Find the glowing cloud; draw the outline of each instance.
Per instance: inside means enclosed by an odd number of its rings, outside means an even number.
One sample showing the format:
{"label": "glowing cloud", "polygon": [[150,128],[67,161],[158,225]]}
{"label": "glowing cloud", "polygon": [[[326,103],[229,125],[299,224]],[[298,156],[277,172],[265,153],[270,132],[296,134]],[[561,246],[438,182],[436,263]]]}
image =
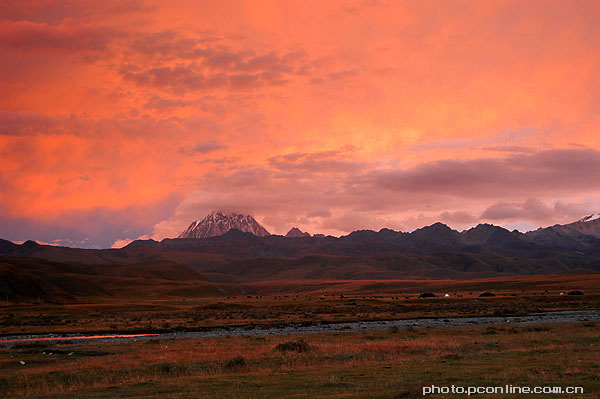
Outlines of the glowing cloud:
{"label": "glowing cloud", "polygon": [[192,220],[218,208],[252,213],[271,231],[284,234],[292,225],[313,233],[343,234],[354,228],[412,229],[439,220],[459,228],[481,221],[532,226],[571,221],[600,208],[600,163],[598,50],[600,3],[589,1],[416,1],[396,2],[190,1],[108,1],[37,2],[4,1],[0,7],[0,178],[0,237],[15,240],[35,239],[72,245],[109,247],[140,236],[159,238],[179,233]]}

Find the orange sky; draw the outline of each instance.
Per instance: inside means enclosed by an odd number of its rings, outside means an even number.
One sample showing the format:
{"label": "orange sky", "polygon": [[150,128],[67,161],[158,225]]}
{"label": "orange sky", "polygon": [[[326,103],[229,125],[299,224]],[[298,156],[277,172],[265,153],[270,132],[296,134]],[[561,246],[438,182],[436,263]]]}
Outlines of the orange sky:
{"label": "orange sky", "polygon": [[272,233],[284,233],[294,225],[312,233],[341,234],[360,228],[410,230],[439,220],[460,229],[485,221],[522,230],[571,221],[600,209],[600,50],[600,3],[596,1],[259,1],[8,1],[0,4],[0,237],[17,241],[28,239],[74,246],[107,247],[140,237],[170,238],[212,210],[221,209],[253,214]]}

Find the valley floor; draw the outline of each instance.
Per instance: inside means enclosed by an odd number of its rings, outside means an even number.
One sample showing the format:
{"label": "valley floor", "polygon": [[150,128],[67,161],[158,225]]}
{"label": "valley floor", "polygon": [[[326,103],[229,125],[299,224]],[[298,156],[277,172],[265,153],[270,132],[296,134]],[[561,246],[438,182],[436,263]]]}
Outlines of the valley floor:
{"label": "valley floor", "polygon": [[[423,386],[522,386],[583,387],[583,394],[564,396],[571,398],[597,398],[600,391],[600,365],[597,360],[600,353],[600,322],[579,322],[520,326],[502,325],[426,329],[390,330],[373,332],[317,334],[301,336],[210,338],[194,340],[153,340],[141,342],[90,344],[27,343],[0,348],[0,396],[11,398],[314,398],[458,398],[466,395],[422,395]],[[524,395],[492,395],[499,398],[532,397]]]}
{"label": "valley floor", "polygon": [[[428,328],[424,326],[401,328],[390,326],[378,331],[349,331],[299,335],[216,337],[103,342],[16,342],[0,345],[0,397],[15,398],[325,398],[463,398],[468,396],[457,394],[422,395],[423,386],[456,386],[583,387],[583,394],[559,396],[567,398],[597,398],[600,392],[600,322],[580,316],[576,322],[480,325]],[[600,309],[599,274],[452,281],[363,281],[263,282],[253,285],[253,295],[222,297],[93,298],[83,297],[72,303],[7,303],[0,307],[0,334],[4,336],[50,333],[171,333],[237,326],[248,331],[292,323],[310,326],[317,323],[362,322],[371,320],[402,320],[416,318],[519,317],[532,312],[567,311],[596,311]],[[477,397],[512,398],[542,396],[509,394]],[[434,292],[437,298],[418,298],[421,292]],[[493,292],[495,296],[481,297],[481,292]],[[584,295],[568,295],[575,290]]]}
{"label": "valley floor", "polygon": [[[600,274],[595,274],[499,278],[462,281],[458,280],[350,281],[262,282],[253,286],[255,294],[224,297],[177,297],[137,298],[131,295],[120,298],[94,297],[82,297],[75,303],[0,303],[0,336],[57,333],[153,333],[199,331],[212,328],[237,326],[251,329],[300,323],[307,324],[450,317],[520,316],[533,312],[566,311],[600,309]],[[421,292],[436,293],[436,298],[418,298]],[[479,297],[484,292],[494,292],[494,297]],[[568,295],[577,290],[585,295]]]}

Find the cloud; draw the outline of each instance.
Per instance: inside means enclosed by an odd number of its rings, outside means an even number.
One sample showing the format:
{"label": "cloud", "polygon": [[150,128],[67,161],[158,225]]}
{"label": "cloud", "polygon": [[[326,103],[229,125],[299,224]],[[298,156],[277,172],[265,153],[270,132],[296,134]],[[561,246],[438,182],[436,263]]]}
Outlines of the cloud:
{"label": "cloud", "polygon": [[[360,228],[378,229],[384,227],[409,230],[440,221],[461,229],[480,222],[512,223],[519,220],[545,225],[576,220],[598,205],[592,200],[580,205],[569,199],[571,192],[583,193],[587,191],[593,196],[600,187],[593,173],[587,174],[575,173],[580,170],[596,171],[600,162],[600,153],[587,150],[546,151],[538,153],[505,157],[446,162],[442,161],[427,162],[411,168],[352,160],[353,149],[339,149],[310,153],[292,152],[269,158],[267,166],[238,165],[232,169],[206,174],[196,181],[197,191],[185,200],[177,210],[173,219],[164,222],[162,226],[170,225],[174,234],[194,220],[220,207],[258,215],[273,233],[283,233],[291,224],[316,233],[341,234]],[[539,193],[540,198],[532,197],[531,192]]]}
{"label": "cloud", "polygon": [[176,93],[184,93],[203,90],[215,90],[221,88],[236,91],[244,91],[267,86],[283,86],[291,75],[303,75],[308,67],[304,52],[285,52],[271,51],[260,53],[248,50],[232,50],[222,45],[215,45],[214,40],[207,41],[205,37],[190,37],[174,31],[167,30],[160,32],[145,34],[133,40],[128,46],[136,54],[151,61],[152,67],[147,68],[139,64],[125,64],[120,67],[120,73],[125,79],[133,82],[140,86],[164,90]]}
{"label": "cloud", "polygon": [[183,100],[179,99],[165,98],[154,96],[146,102],[145,107],[151,109],[156,110],[162,112],[167,112],[177,108],[186,107],[194,104],[190,101]]}
{"label": "cloud", "polygon": [[469,160],[447,160],[424,163],[411,169],[382,171],[375,171],[356,178],[356,184],[400,193],[421,194],[432,193],[457,197],[476,198],[490,198],[511,195],[529,195],[533,192],[546,195],[566,194],[575,190],[581,192],[590,192],[600,189],[600,181],[596,178],[600,173],[600,151],[592,150],[568,150],[541,151],[530,155],[512,155],[505,158],[484,158]]}
{"label": "cloud", "polygon": [[138,237],[151,232],[155,224],[172,216],[175,209],[182,199],[179,195],[171,195],[161,201],[145,206],[132,206],[119,209],[111,209],[99,207],[91,210],[74,211],[61,214],[58,218],[42,219],[37,220],[29,218],[4,216],[0,216],[0,237],[16,241],[24,241],[30,239],[42,242],[48,242],[59,245],[77,246],[91,248],[110,248],[116,240],[128,237]]}
{"label": "cloud", "polygon": [[291,172],[296,171],[316,173],[356,173],[366,166],[364,163],[358,162],[351,158],[356,149],[352,145],[338,150],[321,151],[310,153],[290,153],[269,158],[268,160],[270,165],[273,169],[285,172]]}
{"label": "cloud", "polygon": [[553,215],[553,211],[551,207],[539,200],[534,198],[531,198],[522,203],[514,203],[500,202],[491,206],[482,214],[481,218],[485,220],[500,221],[530,220],[539,221],[549,220]]}
{"label": "cloud", "polygon": [[0,135],[26,135],[42,133],[54,133],[59,131],[61,123],[58,118],[48,115],[30,112],[12,112],[0,111]]}
{"label": "cloud", "polygon": [[525,144],[539,137],[541,133],[536,129],[530,128],[518,128],[520,129],[503,130],[493,135],[485,137],[467,137],[439,140],[434,140],[428,141],[414,145],[412,149],[419,151],[441,149],[480,148],[486,151],[512,153],[528,153],[535,152],[534,149]]}
{"label": "cloud", "polygon": [[512,146],[508,145],[510,146],[492,146],[484,147],[483,149],[487,151],[497,152],[514,153],[531,153],[535,152],[533,148],[524,146]]}
{"label": "cloud", "polygon": [[99,52],[106,51],[111,40],[118,36],[116,32],[110,29],[104,27],[90,26],[75,26],[70,24],[54,25],[26,21],[10,22],[5,21],[0,26],[0,46],[25,51],[48,50],[89,51]]}
{"label": "cloud", "polygon": [[152,10],[145,0],[73,0],[66,2],[61,2],[60,6],[53,0],[39,0],[33,1],[11,0],[3,0],[0,6],[1,14],[4,19],[12,21],[28,21],[32,22],[57,24],[67,20],[87,21],[91,20],[95,20],[101,17],[113,17],[116,15],[123,15]]}
{"label": "cloud", "polygon": [[579,219],[583,217],[591,214],[600,212],[600,201],[596,200],[587,200],[589,201],[576,202],[556,201],[554,204],[553,209],[557,219],[562,220],[572,220]]}
{"label": "cloud", "polygon": [[207,72],[197,63],[188,63],[171,66],[163,66],[144,69],[130,65],[126,65],[121,68],[121,73],[124,78],[137,84],[137,85],[166,90],[175,93],[185,93],[190,91],[209,90],[224,88],[231,90],[245,90],[265,86],[278,86],[286,83],[285,74],[278,71],[266,70],[253,73],[227,73],[217,69],[212,69]]}
{"label": "cloud", "polygon": [[213,133],[223,130],[220,126],[212,121],[202,119],[188,118],[184,120],[173,117],[162,118],[146,115],[135,117],[128,117],[122,114],[112,118],[92,118],[87,115],[53,115],[30,112],[12,112],[0,111],[0,135],[13,136],[54,135],[68,135],[84,137],[91,137],[110,134],[115,135],[146,137],[168,134],[172,135],[189,131],[190,129],[199,128],[210,129]]}
{"label": "cloud", "polygon": [[459,211],[451,211],[453,212],[446,211],[442,212],[439,216],[436,221],[440,221],[448,224],[457,225],[455,224],[462,225],[466,225],[471,224],[476,222],[480,219],[471,213],[470,212],[458,210]]}
{"label": "cloud", "polygon": [[599,209],[598,202],[593,201],[576,203],[560,201],[555,201],[554,204],[548,204],[536,198],[530,198],[522,202],[507,202],[503,201],[493,204],[484,211],[480,218],[482,220],[503,223],[510,222],[514,223],[523,221],[532,222],[539,225],[550,225],[556,223],[569,223],[579,219],[586,215],[598,212]]}
{"label": "cloud", "polygon": [[130,42],[130,49],[140,54],[154,58],[159,57],[164,60],[167,59],[181,58],[188,59],[197,58],[194,48],[199,42],[192,38],[181,36],[178,32],[170,30],[164,31],[141,34]]}
{"label": "cloud", "polygon": [[212,89],[219,87],[224,87],[227,83],[225,76],[221,75],[208,76],[201,72],[198,66],[191,64],[186,65],[168,66],[163,66],[145,69],[130,65],[126,65],[121,68],[121,73],[124,78],[135,83],[140,86],[144,86],[164,89],[178,93],[186,92],[191,90]]}
{"label": "cloud", "polygon": [[[515,2],[495,1],[450,4],[442,10],[433,2],[391,2],[382,8],[355,1],[350,7],[327,1],[308,8],[289,2],[273,2],[266,14],[251,2],[157,2],[111,0],[27,1],[4,0],[0,6],[0,143],[0,215],[47,225],[47,239],[99,240],[74,229],[52,236],[49,219],[60,228],[61,215],[70,221],[72,212],[120,219],[120,211],[148,207],[173,193],[183,199],[170,216],[152,221],[155,227],[128,232],[120,228],[106,230],[106,243],[152,233],[152,237],[177,233],[193,219],[223,207],[257,215],[274,232],[286,233],[291,224],[312,232],[345,233],[342,228],[398,226],[411,229],[440,220],[456,226],[477,222],[483,213],[499,218],[535,218],[534,225],[577,219],[598,205],[598,127],[599,59],[597,48],[599,5],[593,2]],[[98,213],[97,209],[112,209],[115,213]],[[528,203],[531,197],[543,204]]]}
{"label": "cloud", "polygon": [[185,155],[204,154],[210,153],[221,149],[225,149],[228,147],[213,141],[208,141],[210,142],[199,143],[189,148],[181,147],[178,152]]}
{"label": "cloud", "polygon": [[331,216],[331,212],[327,209],[316,209],[312,211],[311,211],[307,214],[306,215],[307,218],[314,218],[319,217],[326,218]]}

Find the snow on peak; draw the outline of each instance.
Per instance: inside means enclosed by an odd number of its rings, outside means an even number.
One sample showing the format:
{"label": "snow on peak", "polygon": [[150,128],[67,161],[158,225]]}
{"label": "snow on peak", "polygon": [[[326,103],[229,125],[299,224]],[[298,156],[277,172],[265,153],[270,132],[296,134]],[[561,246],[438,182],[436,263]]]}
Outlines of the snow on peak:
{"label": "snow on peak", "polygon": [[270,233],[256,221],[252,216],[248,215],[233,213],[226,213],[220,211],[213,211],[200,221],[196,220],[183,232],[179,236],[179,238],[203,238],[222,235],[232,229],[237,229],[244,232],[249,232],[258,236],[266,236]]}
{"label": "snow on peak", "polygon": [[597,214],[592,214],[585,217],[579,220],[578,222],[582,222],[583,223],[592,221],[598,219],[600,219],[600,213],[595,213]]}

